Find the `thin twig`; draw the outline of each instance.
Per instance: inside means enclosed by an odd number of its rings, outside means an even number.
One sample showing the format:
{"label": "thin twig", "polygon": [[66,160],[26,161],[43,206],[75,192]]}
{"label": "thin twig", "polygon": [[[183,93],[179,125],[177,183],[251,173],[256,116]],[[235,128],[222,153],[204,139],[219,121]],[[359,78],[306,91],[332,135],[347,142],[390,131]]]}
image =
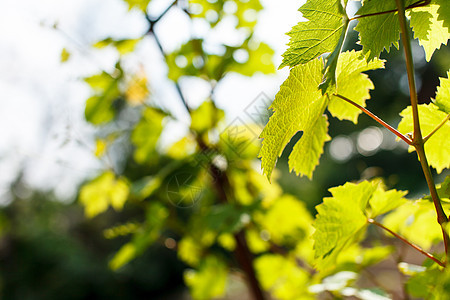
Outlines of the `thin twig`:
{"label": "thin twig", "polygon": [[362,111],[373,119],[387,129],[393,133],[408,144],[408,145],[412,145],[412,141],[407,137],[391,126],[385,122],[377,116],[365,108],[353,101],[342,95],[338,94],[332,94],[335,96],[342,99],[356,107]]}
{"label": "thin twig", "polygon": [[[373,13],[363,15],[359,15],[349,19],[349,21],[350,21],[366,17],[381,15],[386,14],[393,13],[399,11],[396,9],[391,10]],[[408,6],[404,9],[411,9],[413,8],[425,6],[431,3],[431,0],[421,0]]]}
{"label": "thin twig", "polygon": [[450,120],[450,114],[448,114],[446,118],[432,131],[425,137],[423,139],[423,143],[426,143],[430,137],[434,134],[449,120]]}
{"label": "thin twig", "polygon": [[445,263],[436,258],[431,254],[425,251],[418,246],[413,244],[407,240],[378,222],[372,219],[368,219],[368,222],[379,227],[388,232],[403,242],[419,252],[443,267],[445,267]]}

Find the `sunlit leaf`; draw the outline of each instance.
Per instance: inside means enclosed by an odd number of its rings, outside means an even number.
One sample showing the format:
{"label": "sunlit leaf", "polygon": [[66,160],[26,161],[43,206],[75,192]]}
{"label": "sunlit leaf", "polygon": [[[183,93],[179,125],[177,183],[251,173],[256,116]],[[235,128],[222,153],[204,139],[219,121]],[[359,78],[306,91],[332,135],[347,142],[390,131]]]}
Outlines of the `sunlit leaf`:
{"label": "sunlit leaf", "polygon": [[128,5],[130,10],[135,7],[143,11],[144,12],[146,12],[146,9],[151,0],[124,0]]}
{"label": "sunlit leaf", "polygon": [[266,254],[258,257],[255,261],[255,267],[258,279],[264,289],[270,291],[276,299],[315,299],[307,290],[308,283],[311,275],[297,266],[295,259],[275,254]]}
{"label": "sunlit leaf", "polygon": [[60,59],[61,62],[63,63],[68,61],[71,55],[69,51],[65,48],[63,48],[61,52]]}
{"label": "sunlit leaf", "polygon": [[102,157],[105,153],[107,148],[107,144],[105,140],[99,139],[97,139],[96,142],[95,155],[98,157]]}
{"label": "sunlit leaf", "polygon": [[447,78],[440,78],[440,86],[437,87],[436,99],[433,101],[435,105],[437,105],[441,111],[446,112],[444,113],[450,114],[450,71],[448,72],[447,73]]}
{"label": "sunlit leaf", "polygon": [[[327,133],[327,127],[328,123],[326,117],[322,116],[325,109],[326,99],[318,89],[321,78],[322,68],[322,63],[318,60],[314,60],[306,64],[297,66],[292,69],[288,78],[282,85],[276,96],[274,101],[270,107],[274,112],[260,136],[263,140],[261,150],[258,156],[262,158],[262,167],[265,173],[269,178],[278,158],[289,141],[299,131],[303,131],[303,135],[294,147],[289,160],[290,169],[295,171],[298,174],[305,175],[311,178],[314,169],[318,162],[323,150],[323,144],[330,139]],[[300,158],[299,162],[292,158]]]}
{"label": "sunlit leaf", "polygon": [[131,78],[129,83],[125,92],[126,99],[129,104],[134,105],[139,105],[144,103],[147,99],[150,93],[148,85],[147,77],[142,73]]}
{"label": "sunlit leaf", "polygon": [[432,202],[428,201],[416,201],[414,202],[408,202],[386,216],[382,221],[383,225],[404,237],[414,244],[416,244],[425,249],[429,249],[434,244],[442,240],[442,231],[439,225],[436,221],[436,213]]}
{"label": "sunlit leaf", "polygon": [[198,270],[189,270],[185,271],[184,278],[186,283],[190,290],[192,298],[200,300],[215,298],[223,296],[227,280],[227,266],[220,260],[213,256],[208,256],[201,263]]}
{"label": "sunlit leaf", "polygon": [[299,64],[304,64],[316,58],[324,53],[331,52],[335,49],[339,42],[345,23],[346,16],[345,11],[341,4],[341,0],[308,0],[299,10],[308,21],[297,23],[288,34],[291,38],[287,50],[283,55],[284,59],[280,67],[289,66],[293,67]]}
{"label": "sunlit leaf", "polygon": [[151,163],[156,156],[156,146],[160,136],[163,129],[163,121],[166,116],[167,115],[158,110],[149,107],[142,111],[142,116],[140,121],[135,127],[133,131],[131,136],[131,140],[133,144],[136,148],[134,152],[134,159],[139,163]]}
{"label": "sunlit leaf", "polygon": [[443,21],[439,20],[438,8],[441,6],[432,4],[425,7],[419,7],[409,11],[411,25],[414,31],[414,37],[418,39],[420,45],[424,48],[426,56],[426,60],[430,61],[434,51],[440,48],[442,44],[447,45],[447,42],[450,37],[450,29],[444,26]]}
{"label": "sunlit leaf", "polygon": [[197,131],[195,132],[203,133],[214,127],[219,121],[223,119],[224,115],[224,112],[216,107],[212,101],[205,101],[196,109],[191,112],[191,129]]}
{"label": "sunlit leaf", "polygon": [[[360,39],[360,43],[363,47],[362,51],[367,57],[370,60],[376,57],[378,58],[381,52],[385,49],[389,52],[392,45],[394,45],[398,50],[400,35],[400,26],[398,14],[391,11],[391,13],[369,16],[358,19],[358,23],[355,28],[359,33]],[[365,1],[362,7],[358,10],[357,15],[366,15],[381,12],[389,11],[397,9],[395,1],[375,0]],[[412,0],[406,0],[405,6],[411,4]]]}
{"label": "sunlit leaf", "polygon": [[266,213],[257,215],[255,216],[255,220],[260,223],[269,235],[271,239],[277,244],[283,244],[287,242],[297,243],[304,239],[308,239],[312,233],[313,229],[311,225],[312,223],[312,217],[302,202],[291,196],[285,195],[280,198],[268,209]]}
{"label": "sunlit leaf", "polygon": [[200,261],[202,256],[203,248],[200,244],[191,237],[187,236],[185,236],[178,244],[178,254],[179,258],[188,264],[192,266],[196,266],[198,265]]}
{"label": "sunlit leaf", "polygon": [[107,171],[81,188],[80,193],[80,202],[84,205],[86,216],[93,217],[107,210],[110,205],[116,210],[121,210],[128,197],[129,191],[128,185],[122,178],[116,178],[115,174],[109,171]]}
{"label": "sunlit leaf", "polygon": [[[425,143],[425,150],[429,164],[436,169],[439,174],[446,168],[450,168],[450,122],[448,121]],[[418,106],[419,115],[421,130],[424,137],[430,133],[447,117],[447,113],[440,110],[439,107],[432,103],[428,104],[423,104]],[[397,129],[402,133],[405,134],[413,132],[413,119],[411,106],[409,106],[400,113],[402,119]],[[414,147],[410,147],[408,151],[414,151]],[[448,103],[448,97],[446,101],[445,103]]]}
{"label": "sunlit leaf", "polygon": [[[353,51],[342,53],[339,58],[336,70],[337,77],[336,88],[336,93],[350,99],[351,100],[364,107],[366,106],[365,101],[370,98],[369,91],[375,87],[366,74],[361,73],[363,72],[380,68],[384,68],[384,61],[376,59],[368,62],[359,50],[358,52]],[[328,105],[328,109],[333,116],[341,120],[345,119],[351,121],[356,124],[358,117],[361,113],[361,110],[340,98],[332,96]]]}

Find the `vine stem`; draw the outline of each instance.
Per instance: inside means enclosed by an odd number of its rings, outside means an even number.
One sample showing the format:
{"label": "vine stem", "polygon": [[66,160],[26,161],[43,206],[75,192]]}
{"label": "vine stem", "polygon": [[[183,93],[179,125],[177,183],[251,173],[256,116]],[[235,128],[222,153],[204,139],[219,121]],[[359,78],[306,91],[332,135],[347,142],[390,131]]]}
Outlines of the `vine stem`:
{"label": "vine stem", "polygon": [[419,252],[428,258],[432,260],[438,264],[443,267],[445,267],[445,263],[444,263],[435,257],[431,254],[425,251],[421,248],[418,246],[413,244],[406,239],[391,230],[380,223],[372,219],[368,219],[368,223],[375,225],[384,230],[388,232],[403,242]]}
{"label": "vine stem", "polygon": [[412,141],[417,153],[434,204],[437,215],[437,220],[440,225],[442,230],[447,261],[450,256],[450,238],[445,228],[445,224],[448,222],[448,218],[444,211],[438,195],[424,149],[424,140],[421,133],[418,109],[418,99],[416,89],[414,74],[414,67],[409,34],[409,30],[406,19],[405,12],[404,0],[395,0],[398,10],[398,14],[402,36],[402,42],[405,54],[406,67],[408,78],[411,104],[413,117],[414,129]]}
{"label": "vine stem", "polygon": [[408,145],[412,145],[412,141],[407,137],[391,126],[384,121],[380,118],[365,108],[355,102],[344,96],[339,94],[332,94],[335,96],[351,104],[359,109],[384,127],[393,133],[408,144]]}

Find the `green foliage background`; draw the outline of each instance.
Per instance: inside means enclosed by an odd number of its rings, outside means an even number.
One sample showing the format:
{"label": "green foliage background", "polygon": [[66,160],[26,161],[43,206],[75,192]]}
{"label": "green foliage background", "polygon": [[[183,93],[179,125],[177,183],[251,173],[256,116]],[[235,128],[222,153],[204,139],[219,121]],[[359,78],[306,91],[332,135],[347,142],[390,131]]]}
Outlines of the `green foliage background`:
{"label": "green foliage background", "polygon": [[[66,205],[57,202],[52,195],[34,192],[23,199],[19,197],[1,211],[2,241],[0,274],[2,299],[84,299],[88,298],[103,299],[179,299],[186,296],[186,287],[193,299],[234,298],[249,294],[245,279],[254,276],[256,287],[278,299],[312,299],[325,296],[344,297],[345,292],[362,299],[391,296],[402,292],[403,282],[413,296],[427,298],[434,285],[429,283],[439,277],[438,290],[447,291],[446,275],[428,261],[424,262],[427,272],[413,264],[396,265],[405,258],[395,248],[403,249],[396,241],[369,228],[368,220],[381,216],[384,225],[422,247],[436,251],[441,237],[432,206],[426,198],[417,202],[406,200],[404,190],[410,190],[409,198],[422,197],[427,191],[416,156],[398,148],[392,151],[382,150],[368,157],[355,153],[345,162],[335,161],[329,153],[329,139],[343,135],[353,138],[363,129],[375,125],[373,121],[335,97],[328,98],[324,93],[333,89],[375,112],[390,124],[400,123],[399,113],[409,104],[398,76],[404,72],[400,53],[395,51],[381,52],[393,45],[398,48],[397,18],[394,14],[362,19],[355,28],[360,34],[361,46],[356,45],[357,32],[350,30],[344,42],[347,26],[353,27],[339,1],[309,0],[300,10],[307,20],[296,25],[289,34],[291,38],[282,65],[293,67],[271,106],[275,111],[264,131],[261,123],[234,125],[214,102],[214,90],[229,73],[247,75],[275,73],[272,48],[252,35],[261,7],[260,1],[202,1],[175,2],[167,9],[184,11],[191,20],[202,20],[215,29],[228,15],[223,6],[234,3],[235,30],[246,35],[239,45],[221,45],[222,53],[209,53],[206,38],[193,36],[169,54],[158,39],[157,26],[165,26],[147,10],[148,1],[126,1],[130,10],[139,10],[149,23],[149,31],[140,38],[116,39],[109,37],[92,45],[96,51],[113,48],[119,56],[112,73],[103,71],[83,79],[93,92],[86,102],[85,119],[97,128],[95,156],[106,162],[105,171],[81,185],[77,203]],[[409,11],[414,36],[425,50],[424,60],[432,62],[417,67],[416,72],[421,81],[420,99],[427,103],[436,96],[435,114],[426,131],[432,130],[448,111],[448,81],[449,49],[440,43],[447,43],[448,33],[430,35],[421,20],[429,19],[431,31],[448,21],[445,2],[433,0],[432,5]],[[127,55],[147,39],[152,39],[161,49],[161,55],[168,67],[167,77],[172,81],[191,119],[186,136],[169,147],[161,148],[161,136],[167,123],[175,118],[173,113],[156,105],[151,90],[155,89],[144,72],[126,70]],[[187,76],[211,85],[211,93],[200,106],[191,108],[180,83]],[[430,158],[431,164],[441,174],[438,181],[443,183],[448,166],[448,152]],[[375,0],[365,3],[358,13],[365,14],[395,8],[395,3],[380,7]],[[429,148],[447,151],[446,132],[441,131]],[[411,131],[406,108],[398,130],[405,133]],[[320,31],[323,26],[332,26],[333,34],[322,40]],[[372,30],[382,30],[387,25],[386,37],[374,40]],[[439,190],[442,198],[448,198],[448,177]],[[259,171],[257,155],[262,156],[262,167],[270,182]],[[373,281],[372,271],[376,276],[388,273],[387,280]],[[317,57],[331,51],[324,66]],[[70,60],[70,53],[64,48],[61,61]],[[393,283],[388,280],[393,273],[402,277]],[[320,43],[311,46],[306,40],[319,38]],[[19,175],[14,188],[24,188]],[[387,270],[380,268],[379,262],[391,264]],[[248,59],[239,59],[238,53],[247,53]],[[440,95],[434,94],[440,79]],[[422,264],[423,259],[414,257],[414,263]],[[258,138],[262,130],[262,149]],[[290,170],[305,177],[296,177]]]}

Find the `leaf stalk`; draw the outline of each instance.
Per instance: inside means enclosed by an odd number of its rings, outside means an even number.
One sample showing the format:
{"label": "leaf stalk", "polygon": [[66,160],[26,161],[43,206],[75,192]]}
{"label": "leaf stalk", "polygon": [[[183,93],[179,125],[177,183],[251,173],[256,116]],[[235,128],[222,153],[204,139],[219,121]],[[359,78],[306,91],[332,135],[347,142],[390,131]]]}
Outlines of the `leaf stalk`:
{"label": "leaf stalk", "polygon": [[365,108],[355,102],[344,96],[339,94],[332,94],[335,96],[351,104],[356,107],[362,111],[367,115],[373,119],[387,129],[393,133],[408,144],[408,145],[412,145],[412,140],[410,139],[406,136],[399,132],[399,131],[388,124],[380,118]]}
{"label": "leaf stalk", "polygon": [[368,219],[368,223],[375,225],[380,228],[388,232],[403,242],[419,252],[428,258],[432,260],[442,267],[445,267],[445,263],[441,261],[435,257],[431,254],[425,251],[421,248],[418,246],[413,244],[406,239],[391,230],[373,219]]}

